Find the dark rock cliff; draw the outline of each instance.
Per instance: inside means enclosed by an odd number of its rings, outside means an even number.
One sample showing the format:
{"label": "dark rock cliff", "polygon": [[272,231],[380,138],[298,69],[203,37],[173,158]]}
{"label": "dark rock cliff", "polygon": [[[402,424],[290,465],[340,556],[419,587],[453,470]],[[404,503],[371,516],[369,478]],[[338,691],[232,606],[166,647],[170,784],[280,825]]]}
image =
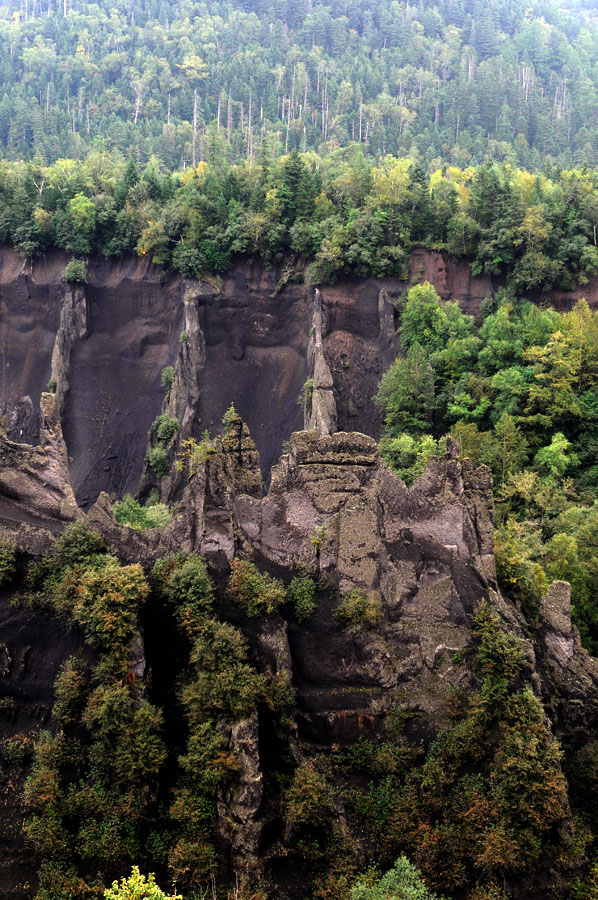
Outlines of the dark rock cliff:
{"label": "dark rock cliff", "polygon": [[[307,285],[289,284],[277,292],[278,273],[244,260],[218,283],[187,283],[134,256],[115,261],[90,259],[88,284],[74,288],[60,280],[67,258],[56,250],[27,267],[12,249],[0,249],[0,405],[11,439],[35,444],[39,436],[39,398],[52,377],[55,381],[70,464],[71,482],[79,503],[87,508],[102,490],[120,495],[138,489],[151,424],[163,408],[180,421],[184,436],[215,428],[232,401],[251,429],[266,477],[292,431],[303,425],[303,414],[297,403],[304,381],[315,373],[334,393],[336,428],[378,436],[379,416],[372,401],[381,373],[397,355],[393,300],[409,285],[396,279],[347,280],[321,289],[319,301]],[[457,299],[466,310],[475,314],[482,299],[497,287],[489,277],[473,277],[467,263],[450,261],[443,253],[421,250],[412,252],[409,283],[428,279],[445,299]],[[177,375],[165,403],[160,373],[165,366],[174,366]],[[598,280],[583,291],[590,303],[598,300]],[[554,295],[553,302],[567,306],[578,295]]]}
{"label": "dark rock cliff", "polygon": [[[410,490],[386,468],[372,439],[362,433],[300,431],[292,435],[288,450],[273,469],[269,490],[264,494],[259,457],[247,428],[240,418],[231,423],[217,450],[204,458],[185,486],[175,519],[163,529],[140,533],[115,523],[109,498],[104,493],[85,518],[127,562],[140,560],[147,570],[155,559],[174,549],[196,550],[206,557],[216,578],[225,576],[235,555],[251,558],[261,567],[287,579],[299,570],[316,572],[325,589],[315,615],[303,624],[275,616],[237,622],[247,638],[255,664],[264,672],[286,673],[295,687],[294,732],[286,751],[300,759],[298,747],[339,748],[384,729],[387,716],[397,703],[411,719],[414,737],[428,740],[444,722],[446,692],[451,686],[469,690],[473,678],[462,651],[471,643],[473,612],[481,600],[488,597],[506,627],[522,638],[535,692],[542,699],[554,732],[576,740],[598,725],[598,663],[581,649],[575,628],[571,625],[567,584],[554,583],[540,610],[539,641],[533,641],[519,612],[498,590],[494,570],[492,485],[488,472],[459,461],[455,445],[443,459],[434,460]],[[270,770],[277,752],[274,736],[267,737],[267,723],[255,716],[229,727],[227,742],[237,761],[236,781],[219,796],[219,842],[231,868],[256,874],[294,894],[290,884],[300,871],[274,838],[281,828],[271,790]],[[69,520],[82,515],[74,504],[54,395],[43,394],[40,448],[3,440],[0,444],[0,493],[3,537],[12,537],[24,558],[39,555]],[[11,608],[8,594],[0,596],[0,690],[15,702],[0,723],[1,735],[32,734],[49,721],[52,681],[61,662],[77,648],[77,632],[64,632],[47,614]],[[0,869],[0,895],[26,897],[36,869],[19,835],[21,780],[16,776],[5,789],[0,814],[9,848]],[[337,598],[357,589],[377,599],[382,612],[378,625],[370,630],[346,631],[333,619]],[[148,667],[160,670],[160,639],[148,634]]]}
{"label": "dark rock cliff", "polygon": [[[410,717],[414,738],[428,740],[443,722],[448,687],[471,688],[473,675],[462,652],[471,644],[473,612],[482,599],[489,599],[505,627],[522,639],[534,689],[555,735],[581,743],[598,723],[598,663],[582,650],[570,618],[568,586],[555,582],[540,608],[537,633],[531,635],[519,610],[498,590],[494,565],[492,484],[488,472],[460,461],[454,445],[408,489],[385,465],[377,453],[378,416],[372,400],[380,375],[397,353],[393,299],[407,286],[397,281],[346,283],[316,291],[293,284],[276,293],[276,275],[245,261],[218,285],[161,278],[160,271],[143,260],[91,261],[88,285],[72,288],[59,280],[65,260],[56,253],[27,271],[11,251],[0,253],[1,398],[7,435],[0,437],[0,537],[15,540],[21,566],[44,553],[67,524],[80,518],[100,532],[124,562],[141,562],[147,571],[158,557],[180,549],[202,553],[217,581],[225,578],[235,555],[247,558],[287,582],[300,570],[315,573],[324,587],[315,616],[302,624],[278,614],[259,620],[239,619],[255,665],[263,672],[287,674],[296,691],[292,730],[281,748],[268,722],[256,715],[230,726],[225,739],[238,764],[237,780],[218,797],[220,846],[231,867],[263,875],[270,885],[301,879],[300,863],[287,859],[277,842],[283,827],[271,770],[278,754],[299,761],[301,745],[330,750],[384,729],[390,710],[398,704]],[[0,711],[0,739],[24,734],[26,742],[51,721],[52,686],[60,664],[82,644],[77,631],[67,631],[46,612],[15,608],[6,590],[0,594],[0,696],[10,699]],[[176,517],[163,529],[138,532],[115,523],[111,495],[150,490],[154,482],[144,459],[153,440],[151,426],[160,412],[177,419],[180,428],[169,449],[171,459],[183,439],[216,429],[232,400],[239,413],[214,451],[199,459],[194,473],[173,471],[159,484],[163,499],[178,501]],[[20,833],[23,776],[3,772],[0,824],[7,849],[0,864],[0,896],[29,897],[36,870]],[[412,278],[426,278],[473,313],[492,284],[438,254],[414,253]],[[374,629],[344,630],[333,616],[339,598],[354,590],[376,599],[382,615]],[[158,607],[145,622],[148,671],[158,672],[152,689],[168,697],[168,680],[180,676],[161,660],[161,612]],[[312,378],[311,402],[302,410],[296,400],[306,379]],[[161,370],[173,366],[173,380],[167,392],[161,385]],[[43,393],[52,377],[57,393]]]}

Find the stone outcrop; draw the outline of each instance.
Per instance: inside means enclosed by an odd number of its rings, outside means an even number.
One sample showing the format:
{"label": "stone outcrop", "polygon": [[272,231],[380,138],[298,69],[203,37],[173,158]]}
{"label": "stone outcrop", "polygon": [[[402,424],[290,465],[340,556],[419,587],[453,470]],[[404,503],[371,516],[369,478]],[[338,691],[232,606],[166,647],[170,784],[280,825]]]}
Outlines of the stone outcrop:
{"label": "stone outcrop", "polygon": [[20,549],[36,554],[47,548],[50,535],[61,531],[69,522],[83,516],[77,505],[70,483],[67,454],[58,413],[55,394],[44,393],[41,398],[40,411],[40,444],[36,446],[12,442],[4,436],[0,437],[0,521],[5,531],[14,534]]}
{"label": "stone outcrop", "polygon": [[314,298],[314,304],[308,349],[308,362],[311,373],[311,387],[305,390],[305,428],[316,431],[320,436],[335,433],[337,425],[336,403],[333,390],[334,386],[331,370],[325,358],[322,339],[324,315],[321,292],[316,288]]}
{"label": "stone outcrop", "polygon": [[69,284],[65,286],[61,305],[59,325],[52,354],[52,377],[54,384],[58,412],[61,417],[64,410],[64,401],[69,388],[69,378],[72,351],[76,343],[87,336],[89,313],[85,286],[81,284]]}

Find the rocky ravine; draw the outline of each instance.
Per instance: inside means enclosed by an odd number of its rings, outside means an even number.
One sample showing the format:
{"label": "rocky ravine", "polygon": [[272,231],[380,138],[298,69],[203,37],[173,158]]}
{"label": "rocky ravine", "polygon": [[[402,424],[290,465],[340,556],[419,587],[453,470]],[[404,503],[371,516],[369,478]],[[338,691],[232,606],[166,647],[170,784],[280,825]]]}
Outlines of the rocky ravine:
{"label": "rocky ravine", "polygon": [[[217,451],[206,458],[185,486],[175,519],[164,529],[139,533],[115,523],[109,496],[102,494],[86,515],[76,507],[69,479],[68,464],[54,395],[41,395],[40,447],[0,441],[0,518],[3,536],[14,538],[23,560],[41,554],[68,522],[82,516],[106,537],[123,561],[141,561],[147,569],[158,556],[180,547],[204,554],[216,579],[225,575],[235,554],[251,558],[261,567],[288,580],[301,565],[317,571],[323,584],[329,585],[314,616],[302,625],[285,621],[279,614],[263,619],[238,621],[249,643],[253,660],[262,671],[287,672],[296,690],[295,735],[306,745],[324,749],[347,744],[382,727],[392,705],[411,713],[415,736],[429,738],[442,722],[446,691],[451,684],[469,688],[472,675],[457,653],[471,642],[472,612],[482,598],[489,598],[506,626],[523,638],[535,692],[542,698],[556,732],[574,740],[585,737],[598,720],[598,663],[582,650],[570,618],[568,585],[555,583],[541,607],[539,641],[531,642],[519,611],[498,591],[494,569],[492,489],[489,473],[459,460],[455,445],[443,459],[434,460],[410,490],[381,462],[374,439],[360,433],[294,432],[287,451],[274,468],[267,494],[264,490],[258,452],[242,419],[234,420]],[[61,663],[80,641],[76,631],[65,632],[46,613],[11,609],[9,592],[0,595],[0,693],[15,700],[10,714],[0,714],[2,736],[39,728],[49,722],[53,679]],[[264,724],[255,717],[230,728],[228,742],[239,763],[237,782],[219,800],[219,841],[233,868],[261,873],[272,881],[284,870],[292,877],[289,860],[276,857],[272,834],[276,813],[265,799],[272,748],[263,736]],[[36,869],[20,839],[22,782],[4,783],[0,816],[7,850],[0,863],[0,896],[26,897]],[[380,598],[384,617],[372,631],[348,633],[332,619],[336,594],[359,588]],[[147,634],[146,655],[137,653],[136,671],[161,668],[160,641]]]}

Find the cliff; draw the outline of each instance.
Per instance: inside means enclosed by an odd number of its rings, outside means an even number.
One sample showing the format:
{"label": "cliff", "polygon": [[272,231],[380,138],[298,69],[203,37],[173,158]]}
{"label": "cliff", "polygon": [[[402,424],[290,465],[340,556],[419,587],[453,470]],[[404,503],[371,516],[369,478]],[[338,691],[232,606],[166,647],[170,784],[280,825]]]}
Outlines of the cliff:
{"label": "cliff", "polygon": [[[148,434],[165,401],[160,372],[169,365],[177,371],[165,408],[181,422],[181,435],[215,429],[231,401],[248,424],[260,454],[265,477],[278,457],[284,440],[305,421],[297,400],[305,381],[314,374],[314,291],[306,285],[288,284],[277,293],[278,273],[248,261],[240,262],[220,283],[187,283],[134,256],[111,262],[97,257],[88,262],[88,284],[71,288],[60,280],[67,258],[56,250],[26,267],[12,248],[0,250],[0,407],[11,439],[36,444],[40,435],[39,399],[52,377],[56,383],[73,488],[79,504],[87,509],[102,491],[119,495],[137,490],[143,470]],[[408,285],[395,279],[348,281],[322,288],[319,318],[321,363],[326,363],[333,388],[338,429],[378,435],[379,417],[372,400],[381,374],[396,355],[394,300]],[[468,263],[455,263],[439,252],[416,250],[412,253],[410,283],[428,279],[445,299],[456,299],[474,315],[482,299],[496,287],[488,277],[472,277]],[[582,293],[592,302],[598,299],[598,288],[591,282]],[[553,298],[555,303],[570,304],[574,295]]]}
{"label": "cliff", "polygon": [[[397,354],[394,300],[406,287],[399,281],[345,283],[315,291],[293,284],[276,293],[276,275],[245,262],[218,285],[169,279],[142,260],[91,261],[87,286],[66,286],[59,281],[64,260],[56,254],[26,271],[9,251],[0,255],[4,419],[8,433],[0,435],[0,539],[17,545],[17,573],[10,588],[0,589],[0,675],[1,827],[7,849],[0,864],[0,896],[31,897],[39,862],[22,838],[23,790],[33,743],[42,728],[56,729],[53,683],[66,659],[93,657],[80,628],[59,620],[45,607],[18,602],[28,563],[48,552],[68,525],[80,521],[101,534],[123,564],[140,563],[147,574],[158,559],[181,552],[202,554],[214,581],[218,617],[243,633],[252,667],[270,684],[289,685],[283,720],[264,702],[246,717],[218,723],[232,774],[217,788],[214,833],[223,879],[237,872],[259,879],[270,896],[304,900],[307,871],[327,877],[328,856],[350,841],[356,866],[397,851],[357,822],[354,806],[366,795],[367,777],[345,761],[371,740],[391,754],[377,774],[392,780],[400,766],[393,752],[418,759],[453,722],[455,698],[472,697],[483,707],[482,677],[475,663],[476,616],[488,601],[500,632],[512,636],[521,650],[516,698],[530,696],[546,745],[559,737],[570,754],[587,752],[598,724],[598,663],[583,650],[571,620],[569,586],[555,581],[543,601],[535,628],[498,588],[494,563],[492,482],[488,471],[461,460],[455,443],[408,488],[381,460],[375,443],[380,422],[372,400],[380,375]],[[130,649],[129,675],[165,713],[169,760],[181,756],[186,737],[175,695],[182,676],[194,676],[192,660],[176,632],[174,612],[153,584],[147,608],[139,609],[136,636]],[[232,400],[240,416],[229,415],[224,433],[158,482],[163,500],[176,501],[176,516],[163,528],[139,532],[115,522],[113,496],[158,486],[147,459],[160,440],[152,424],[160,414],[178,422],[178,430],[164,444],[170,463],[186,438],[216,431]],[[561,895],[577,870],[572,850],[574,823],[567,797],[553,804],[554,824],[523,875],[505,875],[516,898]],[[313,611],[306,617],[296,615],[288,601],[269,614],[254,615],[231,604],[226,585],[234,560],[250,561],[288,588],[295,578],[308,578],[318,589]],[[313,764],[332,792],[328,823],[308,850],[288,814],[289,784]],[[425,278],[474,313],[492,285],[439,255],[415,252],[412,279]],[[177,784],[173,764],[168,764],[156,792],[162,803]],[[555,783],[565,784],[560,760],[555,750]],[[161,384],[165,366],[173,366],[166,387]],[[400,738],[394,728],[397,715],[405,725]],[[303,408],[296,402],[307,380]]]}
{"label": "cliff", "polygon": [[[473,691],[477,682],[469,659],[475,610],[488,598],[503,627],[521,640],[530,681],[552,732],[580,747],[598,724],[598,664],[581,647],[570,617],[568,586],[555,582],[541,608],[537,641],[529,632],[520,612],[497,589],[493,553],[493,505],[490,474],[459,460],[454,444],[408,489],[381,461],[374,440],[362,433],[297,431],[274,469],[268,490],[264,494],[259,457],[246,425],[238,418],[187,478],[175,519],[164,528],[139,533],[114,522],[110,500],[104,493],[85,517],[74,505],[54,395],[42,394],[41,447],[34,448],[5,439],[0,443],[0,492],[3,537],[14,539],[21,559],[34,558],[47,549],[67,522],[83,516],[91,527],[101,533],[125,563],[142,561],[145,569],[171,551],[201,552],[219,584],[227,577],[233,558],[246,558],[287,582],[298,573],[310,573],[320,586],[316,612],[302,623],[289,611],[256,618],[225,608],[225,616],[246,635],[253,664],[262,673],[286,677],[295,690],[290,729],[281,734],[266,709],[226,730],[229,751],[236,759],[234,780],[219,794],[216,833],[221,854],[232,870],[257,876],[277,896],[301,897],[301,873],[305,860],[281,822],[280,764],[296,766],[314,753],[329,754],[386,734],[398,706],[407,724],[408,741],[426,744],[447,722],[447,694],[450,690]],[[31,742],[39,728],[52,726],[52,684],[62,662],[84,645],[78,629],[66,631],[48,612],[12,606],[10,590],[0,595],[0,691],[12,701],[0,721],[2,740]],[[19,835],[24,770],[13,770],[5,751],[1,818],[8,849],[0,868],[1,896],[28,897],[37,864]],[[157,603],[142,618],[148,690],[165,703],[180,675],[180,651],[169,649],[170,611]],[[567,871],[562,863],[548,873],[533,869],[515,885],[517,896],[548,897]],[[358,594],[375,604],[376,616],[367,627],[345,627],[336,615],[339,599]],[[573,827],[565,807],[560,827],[563,834]],[[370,844],[348,828],[362,854]],[[347,816],[339,799],[337,822]]]}

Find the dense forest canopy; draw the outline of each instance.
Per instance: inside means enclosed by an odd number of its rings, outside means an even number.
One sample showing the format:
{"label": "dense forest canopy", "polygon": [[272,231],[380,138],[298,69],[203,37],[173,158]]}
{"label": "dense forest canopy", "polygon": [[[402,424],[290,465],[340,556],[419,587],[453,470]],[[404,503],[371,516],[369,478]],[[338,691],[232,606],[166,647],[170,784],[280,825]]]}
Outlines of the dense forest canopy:
{"label": "dense forest canopy", "polygon": [[[474,274],[485,273],[503,277],[515,294],[572,288],[598,273],[598,176],[591,170],[562,171],[549,166],[541,176],[504,164],[488,163],[476,168],[444,167],[430,174],[422,164],[389,156],[374,163],[355,145],[322,158],[312,152],[229,164],[216,155],[192,168],[165,174],[154,157],[142,171],[131,158],[126,164],[97,151],[82,161],[60,160],[48,167],[37,161],[0,164],[0,240],[13,243],[25,259],[56,246],[81,258],[97,252],[109,257],[133,251],[159,264],[172,265],[187,278],[227,271],[235,254],[243,254],[282,268],[281,286],[289,280],[331,283],[344,274],[363,276],[405,275],[411,247],[418,243],[470,260]],[[68,280],[84,280],[84,270]]]}
{"label": "dense forest canopy", "polygon": [[462,167],[494,159],[538,170],[547,158],[564,167],[598,164],[598,22],[594,3],[505,0],[420,0],[419,4],[396,0],[237,0],[202,3],[153,0],[9,0],[0,9],[0,148],[9,159],[38,155],[48,163],[62,157],[80,158],[93,147],[131,155],[142,165],[153,155],[169,168],[195,164],[209,155],[214,143],[234,162],[264,151],[317,150],[323,154],[356,141],[369,156],[410,155],[434,169],[444,161]]}

